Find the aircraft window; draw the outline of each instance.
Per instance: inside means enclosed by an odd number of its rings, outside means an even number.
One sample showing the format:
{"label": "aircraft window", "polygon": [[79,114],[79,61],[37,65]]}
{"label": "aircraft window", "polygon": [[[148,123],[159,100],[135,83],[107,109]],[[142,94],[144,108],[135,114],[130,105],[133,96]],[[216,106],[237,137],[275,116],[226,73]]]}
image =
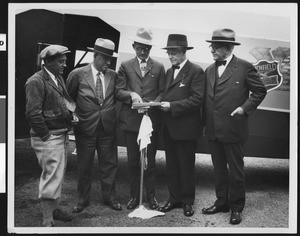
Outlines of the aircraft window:
{"label": "aircraft window", "polygon": [[85,64],[89,63],[93,61],[93,52],[89,52],[80,50],[76,50],[75,55],[74,67],[76,67],[81,64]]}

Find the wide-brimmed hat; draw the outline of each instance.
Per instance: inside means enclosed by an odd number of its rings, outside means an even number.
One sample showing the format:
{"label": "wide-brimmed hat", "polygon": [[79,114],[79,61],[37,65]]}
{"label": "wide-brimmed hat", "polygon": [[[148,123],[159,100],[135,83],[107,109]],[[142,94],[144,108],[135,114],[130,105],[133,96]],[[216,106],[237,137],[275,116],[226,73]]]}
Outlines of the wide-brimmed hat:
{"label": "wide-brimmed hat", "polygon": [[128,38],[131,40],[135,42],[136,42],[147,45],[153,46],[152,41],[153,35],[151,30],[146,28],[139,28],[137,31],[136,35],[134,37]]}
{"label": "wide-brimmed hat", "polygon": [[167,46],[162,49],[169,49],[184,48],[188,50],[192,49],[195,47],[190,47],[188,46],[187,37],[186,35],[178,34],[169,34],[167,41]]}
{"label": "wide-brimmed hat", "polygon": [[91,51],[103,54],[107,56],[113,57],[117,57],[119,56],[118,54],[114,52],[115,48],[115,44],[110,40],[109,39],[97,38],[95,42],[94,48],[88,47],[87,48]]}
{"label": "wide-brimmed hat", "polygon": [[56,45],[52,44],[54,45],[50,45],[43,49],[40,53],[40,55],[41,59],[45,59],[45,58],[54,56],[59,54],[62,55],[67,53],[71,53],[70,52],[67,47],[60,45]]}
{"label": "wide-brimmed hat", "polygon": [[219,43],[233,45],[240,45],[240,43],[236,42],[235,39],[235,32],[233,30],[224,28],[222,29],[218,29],[214,31],[213,30],[212,39],[210,40],[206,40],[206,42],[215,43]]}

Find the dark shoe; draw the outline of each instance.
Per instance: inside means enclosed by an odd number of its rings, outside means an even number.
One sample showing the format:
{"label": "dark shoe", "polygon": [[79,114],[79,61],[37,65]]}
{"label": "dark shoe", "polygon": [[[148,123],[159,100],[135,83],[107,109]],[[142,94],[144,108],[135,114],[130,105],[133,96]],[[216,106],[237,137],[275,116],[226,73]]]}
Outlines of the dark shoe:
{"label": "dark shoe", "polygon": [[63,212],[63,211],[59,209],[55,209],[53,212],[53,219],[56,220],[62,221],[65,222],[71,221],[73,218],[73,216],[68,214],[69,213]]}
{"label": "dark shoe", "polygon": [[119,203],[115,200],[112,200],[104,202],[105,205],[110,206],[113,210],[120,211],[122,210],[122,206],[119,204],[121,203]]}
{"label": "dark shoe", "polygon": [[168,202],[163,206],[158,208],[158,211],[164,212],[168,212],[172,210],[173,209],[177,208],[181,208],[182,206],[182,204],[180,203],[176,203]]}
{"label": "dark shoe", "polygon": [[158,208],[158,203],[155,197],[151,197],[148,199],[149,207],[149,208],[153,210]]}
{"label": "dark shoe", "polygon": [[229,207],[227,206],[217,206],[213,205],[213,206],[207,208],[203,208],[202,211],[203,214],[214,214],[220,212],[229,212]]}
{"label": "dark shoe", "polygon": [[184,204],[183,205],[184,215],[188,217],[195,215],[194,214],[193,206],[192,205]]}
{"label": "dark shoe", "polygon": [[127,205],[127,209],[130,210],[134,209],[138,206],[139,202],[140,201],[136,198],[131,198]]}
{"label": "dark shoe", "polygon": [[75,213],[79,213],[83,211],[85,207],[86,208],[88,205],[88,203],[83,204],[85,203],[78,203],[74,208],[72,212]]}
{"label": "dark shoe", "polygon": [[234,212],[234,210],[231,214],[230,221],[231,224],[237,224],[241,223],[242,219],[241,217],[241,213],[239,212]]}

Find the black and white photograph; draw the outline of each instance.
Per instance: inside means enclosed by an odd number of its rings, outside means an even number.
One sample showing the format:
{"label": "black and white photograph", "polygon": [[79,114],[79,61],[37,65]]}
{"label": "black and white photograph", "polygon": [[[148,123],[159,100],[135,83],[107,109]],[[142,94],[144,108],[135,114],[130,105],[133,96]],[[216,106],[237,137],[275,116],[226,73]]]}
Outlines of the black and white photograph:
{"label": "black and white photograph", "polygon": [[8,32],[0,32],[0,42],[7,42],[8,67],[7,96],[1,88],[1,128],[6,123],[6,130],[1,130],[1,141],[7,140],[1,147],[1,166],[1,191],[7,194],[7,233],[64,234],[105,234],[109,233],[130,234],[134,233],[161,234],[165,233],[202,234],[220,233],[225,234],[276,234],[297,233],[298,208],[297,151],[298,125],[297,121],[298,83],[298,7],[297,3],[244,3],[240,2],[188,3],[181,2],[167,3],[151,2],[127,3],[8,3]]}

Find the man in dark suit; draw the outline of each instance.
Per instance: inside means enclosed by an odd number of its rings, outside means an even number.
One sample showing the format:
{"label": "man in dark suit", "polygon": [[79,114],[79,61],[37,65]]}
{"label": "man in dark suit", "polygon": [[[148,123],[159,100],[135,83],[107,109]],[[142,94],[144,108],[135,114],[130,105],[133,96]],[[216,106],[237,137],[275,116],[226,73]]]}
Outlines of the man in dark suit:
{"label": "man in dark suit", "polygon": [[70,111],[74,112],[75,105],[67,92],[62,75],[65,68],[67,59],[66,54],[70,52],[67,47],[59,45],[50,45],[41,51],[40,56],[44,63],[41,70],[36,73],[27,80],[25,85],[26,97],[26,116],[31,127],[30,133],[31,139],[31,144],[37,156],[38,162],[42,169],[39,185],[39,197],[41,201],[41,205],[43,217],[43,227],[50,227],[54,226],[54,220],[71,221],[73,217],[59,209],[57,201],[61,196],[61,191],[67,163],[67,156],[68,132],[71,127],[71,115]]}
{"label": "man in dark suit", "polygon": [[190,62],[186,57],[186,51],[194,48],[187,45],[187,36],[179,34],[170,34],[168,38],[167,47],[162,48],[166,50],[173,68],[167,69],[166,79],[162,103],[163,117],[162,125],[163,129],[166,159],[168,187],[170,196],[166,204],[158,209],[160,211],[167,212],[175,208],[183,207],[185,217],[194,215],[193,207],[195,196],[195,155],[197,143],[197,139],[199,135],[201,123],[201,108],[204,102],[204,96],[205,82],[203,69],[199,66]]}
{"label": "man in dark suit", "polygon": [[74,130],[76,142],[78,170],[78,202],[73,211],[75,214],[81,212],[89,203],[91,187],[91,173],[95,152],[97,150],[101,181],[102,196],[104,204],[110,206],[114,210],[122,210],[121,205],[116,201],[115,180],[118,166],[116,136],[116,126],[117,120],[115,106],[115,83],[117,79],[117,73],[109,68],[110,62],[112,58],[118,56],[114,51],[115,45],[111,40],[98,38],[95,43],[94,48],[87,48],[94,53],[94,58],[92,63],[84,67],[78,68],[72,71],[67,78],[67,88],[70,95],[76,103],[76,113],[79,117],[79,121]]}
{"label": "man in dark suit", "polygon": [[[149,102],[160,102],[162,96],[165,74],[165,70],[162,64],[154,60],[149,56],[152,45],[152,34],[151,29],[139,28],[136,35],[132,40],[133,42],[132,46],[137,56],[122,63],[118,72],[118,80],[116,88],[116,97],[122,103],[119,118],[120,127],[124,132],[127,149],[130,183],[130,194],[131,198],[126,207],[131,210],[137,207],[139,203],[140,183],[140,156],[139,147],[137,141],[138,134],[143,114],[137,110],[132,109],[132,103]],[[150,209],[155,209],[159,206],[155,196],[155,158],[157,147],[160,124],[160,109],[153,107],[148,110],[148,114],[153,124],[153,130],[150,143],[147,148],[147,168],[145,171],[145,184],[147,201]]]}
{"label": "man in dark suit", "polygon": [[[230,29],[218,29],[213,32],[212,39],[206,41],[211,43],[210,48],[215,62],[207,68],[205,72],[206,78],[206,100],[205,104],[206,136],[208,136],[214,170],[216,195],[217,199],[213,205],[201,211],[205,214],[214,214],[218,212],[227,212],[231,209],[230,224],[238,224],[242,221],[241,214],[245,204],[245,184],[244,163],[243,159],[244,155],[244,145],[249,136],[248,118],[253,113],[264,98],[266,94],[266,89],[253,65],[246,61],[238,58],[232,54],[234,46],[241,45],[235,39],[235,32]],[[227,169],[228,164],[229,170]]]}

